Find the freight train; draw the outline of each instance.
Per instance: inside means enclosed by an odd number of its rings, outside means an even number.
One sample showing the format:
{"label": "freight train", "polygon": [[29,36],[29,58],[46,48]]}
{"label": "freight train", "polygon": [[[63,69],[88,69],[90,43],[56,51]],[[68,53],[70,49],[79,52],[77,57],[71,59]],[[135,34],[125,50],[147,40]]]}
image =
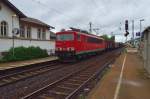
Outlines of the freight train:
{"label": "freight train", "polygon": [[96,54],[102,52],[102,51],[111,50],[115,48],[117,48],[119,47],[119,43],[115,43],[115,41],[113,40],[105,40],[101,37],[91,34],[90,34],[87,32],[79,29],[71,28],[71,30],[66,30],[56,33],[56,48],[55,52],[58,57],[62,60],[69,60],[78,59],[88,56]]}

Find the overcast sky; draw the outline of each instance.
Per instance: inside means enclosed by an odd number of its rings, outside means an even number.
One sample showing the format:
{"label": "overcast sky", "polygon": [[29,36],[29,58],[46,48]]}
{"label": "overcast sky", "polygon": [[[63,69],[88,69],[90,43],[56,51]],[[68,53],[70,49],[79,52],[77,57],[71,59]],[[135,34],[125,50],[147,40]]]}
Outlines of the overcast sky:
{"label": "overcast sky", "polygon": [[[93,28],[100,28],[99,32],[100,34],[98,35],[107,34],[111,34],[112,31],[115,34],[123,34],[121,35],[117,35],[116,38],[117,41],[124,41],[125,37],[123,36],[124,30],[124,23],[126,19],[128,19],[130,24],[130,34],[131,36],[131,21],[134,20],[135,22],[135,32],[137,32],[141,29],[139,29],[140,25],[139,20],[141,19],[145,19],[145,20],[142,24],[143,28],[149,26],[150,9],[149,4],[150,4],[150,0],[10,0],[11,2],[25,14],[30,17],[36,18],[41,20],[52,26],[56,27],[57,28],[53,31],[58,31],[63,28],[75,27],[78,28],[89,30],[89,22],[93,22]],[[120,28],[122,29],[120,31],[119,27]],[[128,38],[131,38],[130,35]]]}

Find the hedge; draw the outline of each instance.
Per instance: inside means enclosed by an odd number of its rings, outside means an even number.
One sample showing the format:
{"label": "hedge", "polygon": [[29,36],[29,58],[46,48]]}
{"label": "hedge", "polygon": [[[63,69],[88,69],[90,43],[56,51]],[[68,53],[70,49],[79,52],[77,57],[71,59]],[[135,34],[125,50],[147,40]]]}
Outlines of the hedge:
{"label": "hedge", "polygon": [[5,62],[10,61],[17,61],[28,60],[32,59],[41,58],[48,57],[48,54],[46,50],[43,50],[39,47],[32,47],[34,46],[29,47],[25,47],[21,46],[23,47],[18,47],[14,48],[14,56],[13,53],[13,48],[10,49],[7,55],[4,56],[1,61]]}

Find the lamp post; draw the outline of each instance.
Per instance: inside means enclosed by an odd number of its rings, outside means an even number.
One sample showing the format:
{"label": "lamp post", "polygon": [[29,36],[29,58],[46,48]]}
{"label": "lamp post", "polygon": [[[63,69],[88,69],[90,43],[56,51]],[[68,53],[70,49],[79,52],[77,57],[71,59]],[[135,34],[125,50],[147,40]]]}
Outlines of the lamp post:
{"label": "lamp post", "polygon": [[146,21],[143,19],[141,19],[140,22],[140,35],[142,31],[142,21]]}
{"label": "lamp post", "polygon": [[146,20],[142,19],[140,21],[140,36],[139,49],[141,54],[141,50],[140,46],[142,42],[142,22]]}
{"label": "lamp post", "polygon": [[92,22],[90,22],[89,25],[90,27],[89,32],[92,33]]}
{"label": "lamp post", "polygon": [[12,35],[13,43],[12,47],[13,53],[12,52],[14,58],[14,36],[15,38],[14,29],[14,17],[16,17],[15,13],[13,16],[12,14]]}
{"label": "lamp post", "polygon": [[142,19],[140,21],[140,43],[142,39],[142,22],[146,20]]}

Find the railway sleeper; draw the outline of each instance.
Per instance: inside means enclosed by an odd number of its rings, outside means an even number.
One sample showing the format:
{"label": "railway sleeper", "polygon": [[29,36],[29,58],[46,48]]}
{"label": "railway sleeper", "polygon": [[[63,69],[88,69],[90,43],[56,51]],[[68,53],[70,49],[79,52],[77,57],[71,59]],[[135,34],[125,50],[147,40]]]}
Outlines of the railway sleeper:
{"label": "railway sleeper", "polygon": [[27,73],[23,74],[27,77],[32,75],[31,74]]}
{"label": "railway sleeper", "polygon": [[65,82],[64,84],[67,84],[72,85],[77,87],[81,85],[76,83]]}
{"label": "railway sleeper", "polygon": [[50,96],[54,96],[54,97],[58,96],[62,96],[65,97],[67,96],[72,92],[68,91],[67,91],[63,89],[63,90],[59,88],[58,90],[55,89],[48,91]]}
{"label": "railway sleeper", "polygon": [[73,89],[79,86],[80,85],[74,85],[70,83],[64,83],[61,85],[60,86],[71,88],[73,88]]}
{"label": "railway sleeper", "polygon": [[12,81],[8,79],[3,79],[2,81],[8,83]]}
{"label": "railway sleeper", "polygon": [[21,78],[14,77],[10,77],[11,80],[15,81]]}
{"label": "railway sleeper", "polygon": [[74,90],[75,88],[64,86],[57,86],[58,88],[62,88],[70,90]]}
{"label": "railway sleeper", "polygon": [[83,78],[79,77],[73,77],[73,79],[79,79],[85,81],[88,79],[83,77],[81,77]]}
{"label": "railway sleeper", "polygon": [[78,76],[82,78],[83,77],[84,78],[88,78],[90,76],[88,75],[80,75]]}
{"label": "railway sleeper", "polygon": [[[54,94],[50,93],[52,94],[41,96],[39,96],[41,97],[37,99],[65,99],[66,96],[64,95],[58,95]],[[41,98],[42,97],[44,98]]]}
{"label": "railway sleeper", "polygon": [[79,75],[81,75],[90,76],[94,73],[83,73]]}
{"label": "railway sleeper", "polygon": [[84,81],[77,80],[69,79],[68,82],[80,84],[84,82]]}
{"label": "railway sleeper", "polygon": [[65,83],[69,83],[75,85],[80,85],[84,82],[75,81],[71,81],[70,79],[64,82]]}
{"label": "railway sleeper", "polygon": [[84,82],[86,80],[79,79],[75,79],[71,78],[73,79],[69,79],[69,81],[75,81],[80,82]]}
{"label": "railway sleeper", "polygon": [[23,78],[27,77],[24,75],[18,75],[18,77]]}
{"label": "railway sleeper", "polygon": [[5,84],[7,83],[5,82],[0,82],[0,86],[4,85]]}

